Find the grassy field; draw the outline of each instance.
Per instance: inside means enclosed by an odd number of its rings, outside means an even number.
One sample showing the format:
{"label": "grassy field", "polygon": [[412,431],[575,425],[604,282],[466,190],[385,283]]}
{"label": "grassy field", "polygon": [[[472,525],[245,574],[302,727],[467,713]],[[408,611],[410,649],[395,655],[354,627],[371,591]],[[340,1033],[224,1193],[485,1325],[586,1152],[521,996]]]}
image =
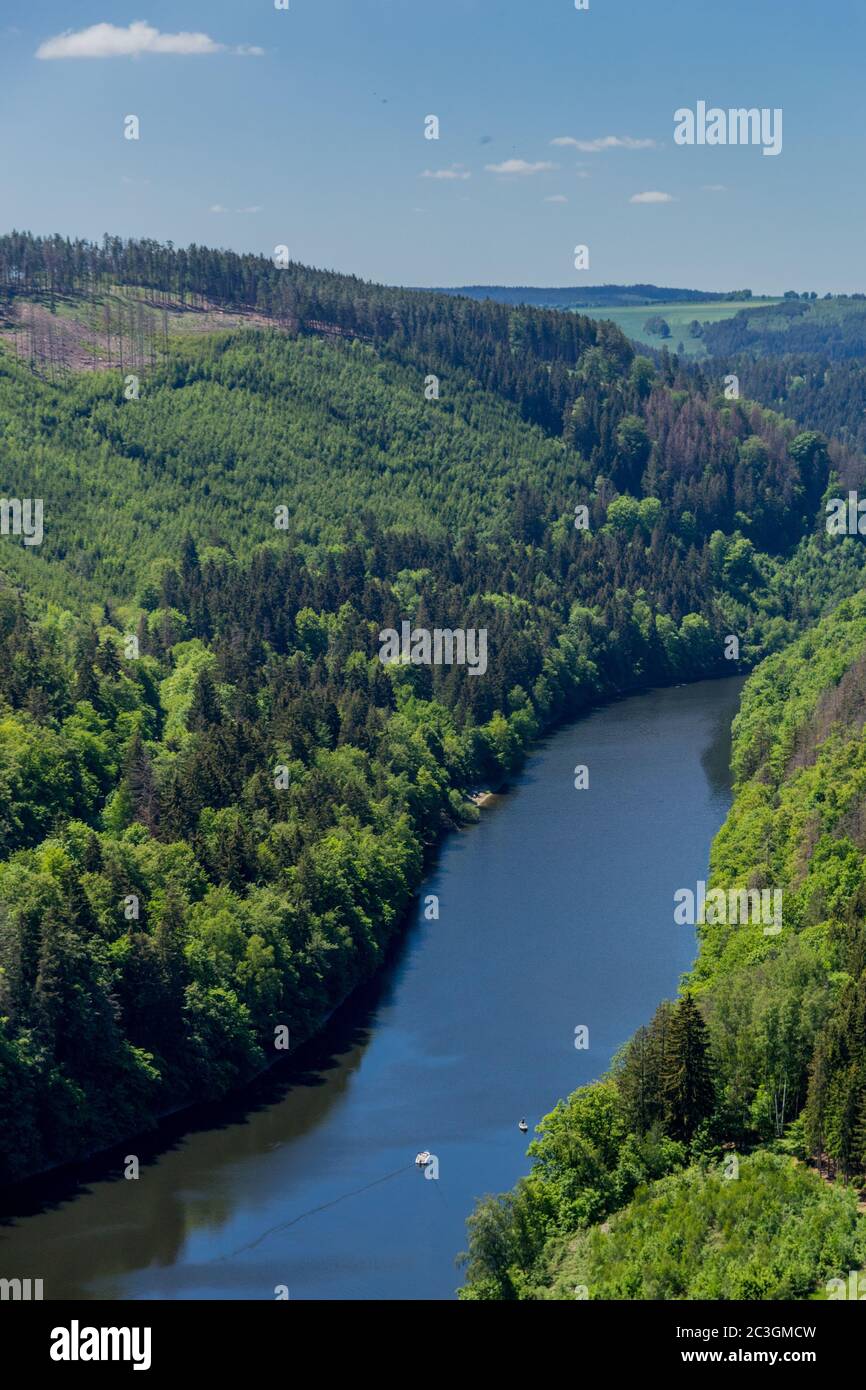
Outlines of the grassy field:
{"label": "grassy field", "polygon": [[[763,307],[780,302],[771,298],[746,301],[714,301],[690,303],[663,303],[607,309],[580,309],[580,313],[596,319],[610,319],[631,339],[639,343],[659,348],[666,344],[674,352],[682,341],[686,355],[697,357],[707,355],[701,339],[689,337],[688,326],[695,318],[700,322],[716,322],[730,318],[742,310]],[[660,315],[670,326],[671,336],[665,340],[644,330],[645,322],[653,315]]]}

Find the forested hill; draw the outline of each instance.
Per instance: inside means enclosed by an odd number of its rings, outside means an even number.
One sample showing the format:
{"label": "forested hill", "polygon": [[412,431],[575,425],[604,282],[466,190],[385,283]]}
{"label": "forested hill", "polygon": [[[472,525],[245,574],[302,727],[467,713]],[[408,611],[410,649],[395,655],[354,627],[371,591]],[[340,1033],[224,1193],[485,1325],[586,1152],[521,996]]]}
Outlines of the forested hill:
{"label": "forested hill", "polygon": [[[858,543],[839,539],[829,565],[820,507],[838,453],[831,440],[685,376],[674,361],[637,358],[618,330],[578,316],[370,286],[349,277],[223,252],[108,239],[100,246],[14,234],[1,240],[0,454],[3,498],[44,500],[42,543],[0,536],[0,1153],[0,1180],[14,1179],[126,1137],[176,1105],[223,1095],[271,1060],[284,1027],[298,1044],[351,988],[377,968],[442,830],[474,813],[466,792],[505,779],[541,730],[625,689],[728,672],[727,636],[739,634],[744,664],[777,647],[861,581]],[[382,665],[378,633],[400,623],[487,631],[489,660],[483,676],[457,666]],[[75,373],[59,353],[32,351],[65,321],[104,344],[113,369]],[[175,330],[216,306],[256,313],[258,328],[193,336]]]}
{"label": "forested hill", "polygon": [[629,285],[617,285],[558,287],[523,287],[474,285],[438,290],[438,293],[467,296],[474,299],[488,299],[513,306],[526,305],[564,310],[579,308],[611,308],[631,306],[649,306],[660,303],[694,303],[698,305],[709,302],[750,300],[752,291],[716,292],[661,287],[650,284]]}
{"label": "forested hill", "polygon": [[[714,357],[713,371],[737,375],[741,394],[798,421],[802,429],[816,429],[836,439],[849,460],[862,459],[866,446],[866,295],[854,294],[813,298],[792,298],[764,307],[745,308],[727,320],[703,325],[703,344]],[[839,471],[844,476],[851,464],[840,461]]]}
{"label": "forested hill", "polygon": [[704,341],[709,352],[718,357],[744,353],[756,356],[776,356],[792,353],[817,355],[832,361],[861,358],[866,354],[866,294],[857,293],[849,295],[826,296],[822,299],[793,297],[769,306],[744,308],[731,318],[704,326]]}
{"label": "forested hill", "polygon": [[856,1190],[866,1175],[866,858],[866,596],[860,593],[784,652],[768,658],[749,679],[735,727],[733,807],[713,846],[711,885],[724,891],[767,888],[782,893],[780,931],[761,922],[710,922],[700,928],[700,957],[677,1004],[665,1003],[621,1052],[608,1079],[577,1091],[541,1123],[532,1175],[511,1194],[483,1202],[471,1220],[468,1298],[797,1299],[828,1296],[828,1282],[866,1264],[866,1217],[858,1213]]}
{"label": "forested hill", "polygon": [[65,295],[95,300],[114,286],[135,286],[152,292],[156,301],[192,307],[202,303],[257,310],[293,332],[329,332],[375,341],[380,348],[394,350],[434,371],[445,368],[470,370],[476,381],[517,403],[524,417],[549,429],[561,430],[563,412],[573,393],[569,373],[590,347],[598,347],[610,371],[626,368],[633,354],[624,337],[610,324],[539,310],[518,317],[501,305],[374,285],[349,276],[311,269],[289,260],[279,266],[263,257],[191,246],[184,250],[150,241],[127,241],[106,237],[101,245],[56,237],[48,239],[15,233],[0,238],[0,293],[11,306],[17,297],[38,295],[54,306]]}

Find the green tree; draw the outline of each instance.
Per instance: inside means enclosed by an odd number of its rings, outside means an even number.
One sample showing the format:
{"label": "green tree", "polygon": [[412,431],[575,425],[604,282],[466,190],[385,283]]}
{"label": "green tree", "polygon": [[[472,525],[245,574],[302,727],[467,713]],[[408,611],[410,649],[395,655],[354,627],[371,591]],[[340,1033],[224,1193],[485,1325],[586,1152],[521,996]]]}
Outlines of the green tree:
{"label": "green tree", "polygon": [[715,1094],[710,1068],[707,1028],[692,996],[687,993],[678,1003],[672,1015],[667,1033],[664,1067],[662,1079],[666,1111],[666,1125],[672,1137],[689,1142],[699,1125],[714,1112]]}

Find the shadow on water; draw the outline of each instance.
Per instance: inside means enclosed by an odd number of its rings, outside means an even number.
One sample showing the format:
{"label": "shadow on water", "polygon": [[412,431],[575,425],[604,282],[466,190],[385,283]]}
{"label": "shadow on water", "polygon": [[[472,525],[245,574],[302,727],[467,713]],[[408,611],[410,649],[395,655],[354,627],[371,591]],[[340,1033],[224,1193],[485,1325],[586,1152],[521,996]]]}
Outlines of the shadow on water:
{"label": "shadow on water", "polygon": [[96,1184],[123,1180],[128,1154],[135,1153],[141,1171],[181,1148],[195,1134],[233,1131],[226,1157],[248,1157],[273,1151],[280,1144],[269,1137],[268,1126],[250,1122],[272,1111],[294,1091],[304,1089],[321,1094],[292,1127],[293,1139],[315,1130],[344,1095],[373,1036],[378,1015],[391,1002],[411,958],[417,926],[413,915],[389,946],[384,963],[370,980],[358,986],[329,1018],[319,1033],[247,1086],[217,1102],[194,1105],[158,1122],[153,1129],[88,1159],[0,1191],[0,1230],[20,1219],[51,1211],[92,1192]]}
{"label": "shadow on water", "polygon": [[726,682],[730,698],[721,706],[714,717],[714,728],[709,741],[700,758],[700,763],[714,795],[729,801],[731,784],[731,725],[740,705],[740,699],[747,676],[741,676]]}

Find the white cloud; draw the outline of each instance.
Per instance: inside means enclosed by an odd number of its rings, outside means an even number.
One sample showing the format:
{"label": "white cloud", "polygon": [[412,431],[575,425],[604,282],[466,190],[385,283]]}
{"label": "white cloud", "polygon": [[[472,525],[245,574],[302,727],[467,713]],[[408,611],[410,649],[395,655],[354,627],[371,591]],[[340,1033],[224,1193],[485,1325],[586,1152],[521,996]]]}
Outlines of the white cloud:
{"label": "white cloud", "polygon": [[230,210],[222,204],[217,203],[210,206],[209,210],[211,213],[222,214]]}
{"label": "white cloud", "polygon": [[510,159],[498,164],[489,164],[485,166],[487,171],[495,174],[527,176],[556,169],[559,166],[546,160],[534,163],[530,163],[521,159]]}
{"label": "white cloud", "polygon": [[[263,210],[262,205],[250,205],[250,206],[234,209],[234,212],[241,214],[254,214]],[[219,203],[215,203],[209,207],[209,212],[216,214],[230,213],[232,209]]]}
{"label": "white cloud", "polygon": [[702,185],[704,191],[715,192],[723,192],[727,190],[725,185],[718,184]]}
{"label": "white cloud", "polygon": [[134,21],[126,28],[107,23],[99,23],[77,32],[69,31],[46,40],[37,48],[36,57],[42,60],[126,57],[146,54],[199,55],[229,52],[245,56],[261,56],[265,50],[257,47],[244,45],[231,49],[200,32],[162,33],[145,21]]}
{"label": "white cloud", "polygon": [[434,170],[427,169],[422,173],[421,177],[429,179],[440,180],[467,180],[472,176],[463,164],[452,164],[449,168]]}
{"label": "white cloud", "polygon": [[597,153],[608,149],[621,148],[632,150],[639,150],[657,148],[656,140],[648,139],[637,139],[629,136],[619,137],[611,135],[590,140],[580,140],[573,137],[555,137],[551,142],[552,146],[571,147],[589,153]]}
{"label": "white cloud", "polygon": [[665,192],[655,191],[646,191],[634,195],[629,199],[630,203],[637,204],[652,204],[669,203],[677,200],[673,196]]}
{"label": "white cloud", "polygon": [[568,202],[568,199],[563,195],[552,195],[544,199],[544,201],[550,203],[563,204]]}

